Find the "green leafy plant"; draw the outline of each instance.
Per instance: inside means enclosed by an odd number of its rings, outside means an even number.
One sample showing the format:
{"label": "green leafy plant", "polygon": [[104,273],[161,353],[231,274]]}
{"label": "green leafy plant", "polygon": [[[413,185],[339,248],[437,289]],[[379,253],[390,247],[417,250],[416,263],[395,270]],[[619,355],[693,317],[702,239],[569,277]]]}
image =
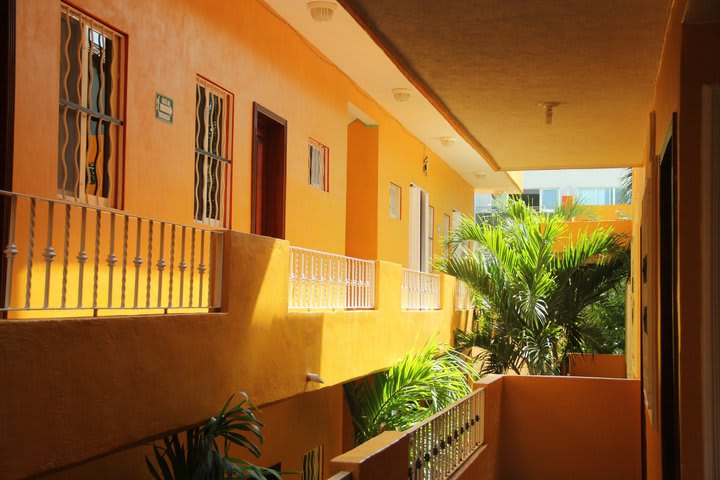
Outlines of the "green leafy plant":
{"label": "green leafy plant", "polygon": [[257,419],[254,412],[255,408],[245,393],[241,393],[242,400],[233,407],[228,409],[234,395],[230,397],[218,415],[211,418],[203,425],[188,429],[185,433],[185,443],[181,442],[180,437],[177,433],[165,437],[160,445],[153,443],[155,466],[147,456],[146,465],[152,476],[158,480],[201,480],[281,478],[280,473],[274,470],[256,466],[242,459],[229,457],[229,449],[234,445],[248,451],[256,458],[262,455],[259,446],[264,441],[260,430],[264,423]]}
{"label": "green leafy plant", "polygon": [[452,255],[437,261],[437,268],[464,281],[472,289],[478,321],[472,332],[457,332],[456,345],[461,351],[474,346],[482,348],[479,357],[482,373],[502,373],[559,374],[570,353],[593,351],[603,342],[603,331],[589,313],[591,306],[603,301],[609,291],[626,280],[629,272],[628,253],[620,236],[605,227],[581,233],[567,243],[563,250],[558,249],[558,241],[567,235],[566,213],[541,214],[526,206],[521,200],[511,200],[494,205],[488,221],[479,225],[470,219],[464,219],[448,240]]}
{"label": "green leafy plant", "polygon": [[469,381],[477,377],[466,356],[453,350],[448,345],[429,342],[417,352],[409,352],[389,369],[352,383],[346,384],[345,389],[354,423],[356,444],[360,444],[388,430],[405,430],[430,416],[470,393],[471,389]]}
{"label": "green leafy plant", "polygon": [[633,183],[633,169],[629,168],[625,170],[621,179],[621,186],[620,191],[618,197],[618,203],[624,204],[628,204],[632,203]]}

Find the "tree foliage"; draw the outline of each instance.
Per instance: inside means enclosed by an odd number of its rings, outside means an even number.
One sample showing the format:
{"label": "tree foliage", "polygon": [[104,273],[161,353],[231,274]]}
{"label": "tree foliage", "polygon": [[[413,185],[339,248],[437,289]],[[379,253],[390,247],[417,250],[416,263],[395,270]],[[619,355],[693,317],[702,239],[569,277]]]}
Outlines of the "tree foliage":
{"label": "tree foliage", "polygon": [[264,441],[260,430],[263,424],[254,414],[254,407],[245,393],[241,393],[242,400],[232,408],[228,408],[234,396],[231,396],[218,414],[210,419],[203,425],[189,429],[185,433],[185,441],[181,443],[180,436],[176,433],[165,437],[160,444],[153,443],[153,449],[155,464],[146,456],[146,465],[151,475],[157,480],[189,480],[260,479],[281,478],[280,473],[270,469],[256,466],[245,460],[228,456],[231,446],[234,445],[248,451],[256,458],[261,456],[260,445]]}
{"label": "tree foliage", "polygon": [[563,251],[558,250],[559,240],[567,237],[567,215],[560,210],[551,214],[541,214],[526,206],[521,200],[510,200],[495,205],[486,222],[479,224],[466,217],[452,233],[448,241],[452,255],[437,261],[437,268],[465,282],[472,290],[478,319],[476,327],[471,333],[457,332],[457,344],[462,349],[473,346],[482,347],[480,358],[483,373],[527,372],[531,374],[558,374],[569,353],[598,351],[604,342],[602,330],[591,313],[591,307],[605,300],[608,292],[626,280],[629,269],[627,250],[620,236],[605,227],[582,232],[567,242]]}
{"label": "tree foliage", "polygon": [[388,430],[405,430],[429,417],[470,393],[471,389],[469,380],[477,376],[472,369],[466,356],[445,345],[429,342],[417,352],[410,352],[388,369],[352,383],[346,384],[345,389],[354,423],[356,444],[360,444]]}

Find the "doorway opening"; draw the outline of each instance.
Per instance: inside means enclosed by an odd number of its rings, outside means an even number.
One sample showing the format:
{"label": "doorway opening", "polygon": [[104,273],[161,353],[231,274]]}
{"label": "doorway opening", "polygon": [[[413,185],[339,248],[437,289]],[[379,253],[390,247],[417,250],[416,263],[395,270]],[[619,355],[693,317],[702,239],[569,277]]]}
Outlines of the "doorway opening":
{"label": "doorway opening", "polygon": [[432,246],[430,239],[432,226],[429,208],[429,194],[421,188],[411,183],[410,189],[409,218],[409,256],[408,267],[413,270],[430,272],[432,254],[431,250]]}
{"label": "doorway opening", "polygon": [[678,387],[678,333],[677,310],[677,150],[677,113],[673,113],[671,124],[668,129],[661,151],[659,166],[659,230],[660,248],[659,252],[660,282],[660,396],[660,419],[663,465],[663,478],[679,478],[679,451],[678,444],[679,434]]}
{"label": "doorway opening", "polygon": [[286,163],[287,121],[274,113],[254,102],[253,115],[253,134],[251,224],[251,233],[281,239],[285,238]]}

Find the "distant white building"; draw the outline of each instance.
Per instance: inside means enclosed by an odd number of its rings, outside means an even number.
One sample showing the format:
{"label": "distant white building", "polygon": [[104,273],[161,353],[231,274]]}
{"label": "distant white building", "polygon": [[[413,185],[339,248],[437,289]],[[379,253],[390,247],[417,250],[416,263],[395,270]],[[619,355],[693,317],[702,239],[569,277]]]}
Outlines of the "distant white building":
{"label": "distant white building", "polygon": [[[546,211],[553,210],[562,202],[564,197],[571,197],[580,203],[587,205],[612,205],[620,203],[620,193],[622,189],[622,179],[627,169],[576,169],[574,170],[552,170],[524,171],[524,177],[522,198],[527,204]],[[487,211],[495,197],[489,194],[475,194],[475,211],[476,215]]]}

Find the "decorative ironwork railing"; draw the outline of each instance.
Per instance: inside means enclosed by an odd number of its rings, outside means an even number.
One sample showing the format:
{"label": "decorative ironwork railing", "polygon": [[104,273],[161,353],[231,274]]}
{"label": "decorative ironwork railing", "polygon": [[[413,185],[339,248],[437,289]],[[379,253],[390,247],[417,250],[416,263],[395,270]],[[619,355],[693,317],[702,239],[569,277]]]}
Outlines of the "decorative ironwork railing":
{"label": "decorative ironwork railing", "polygon": [[440,279],[439,275],[407,269],[402,269],[401,297],[401,308],[412,310],[431,310],[440,308]]}
{"label": "decorative ironwork railing", "polygon": [[290,247],[290,275],[289,308],[294,309],[373,309],[375,305],[375,262],[296,247]]}
{"label": "decorative ironwork railing", "polygon": [[432,417],[406,431],[409,435],[408,468],[408,479],[413,480],[441,480],[449,478],[484,442],[484,389],[478,389]]}
{"label": "decorative ironwork railing", "polygon": [[118,310],[156,309],[217,308],[221,303],[222,251],[222,231],[173,223],[129,214],[116,210],[4,191],[0,191],[0,204],[9,212],[8,243],[4,246],[6,282],[1,311],[84,310],[113,310],[113,314],[125,313]]}

